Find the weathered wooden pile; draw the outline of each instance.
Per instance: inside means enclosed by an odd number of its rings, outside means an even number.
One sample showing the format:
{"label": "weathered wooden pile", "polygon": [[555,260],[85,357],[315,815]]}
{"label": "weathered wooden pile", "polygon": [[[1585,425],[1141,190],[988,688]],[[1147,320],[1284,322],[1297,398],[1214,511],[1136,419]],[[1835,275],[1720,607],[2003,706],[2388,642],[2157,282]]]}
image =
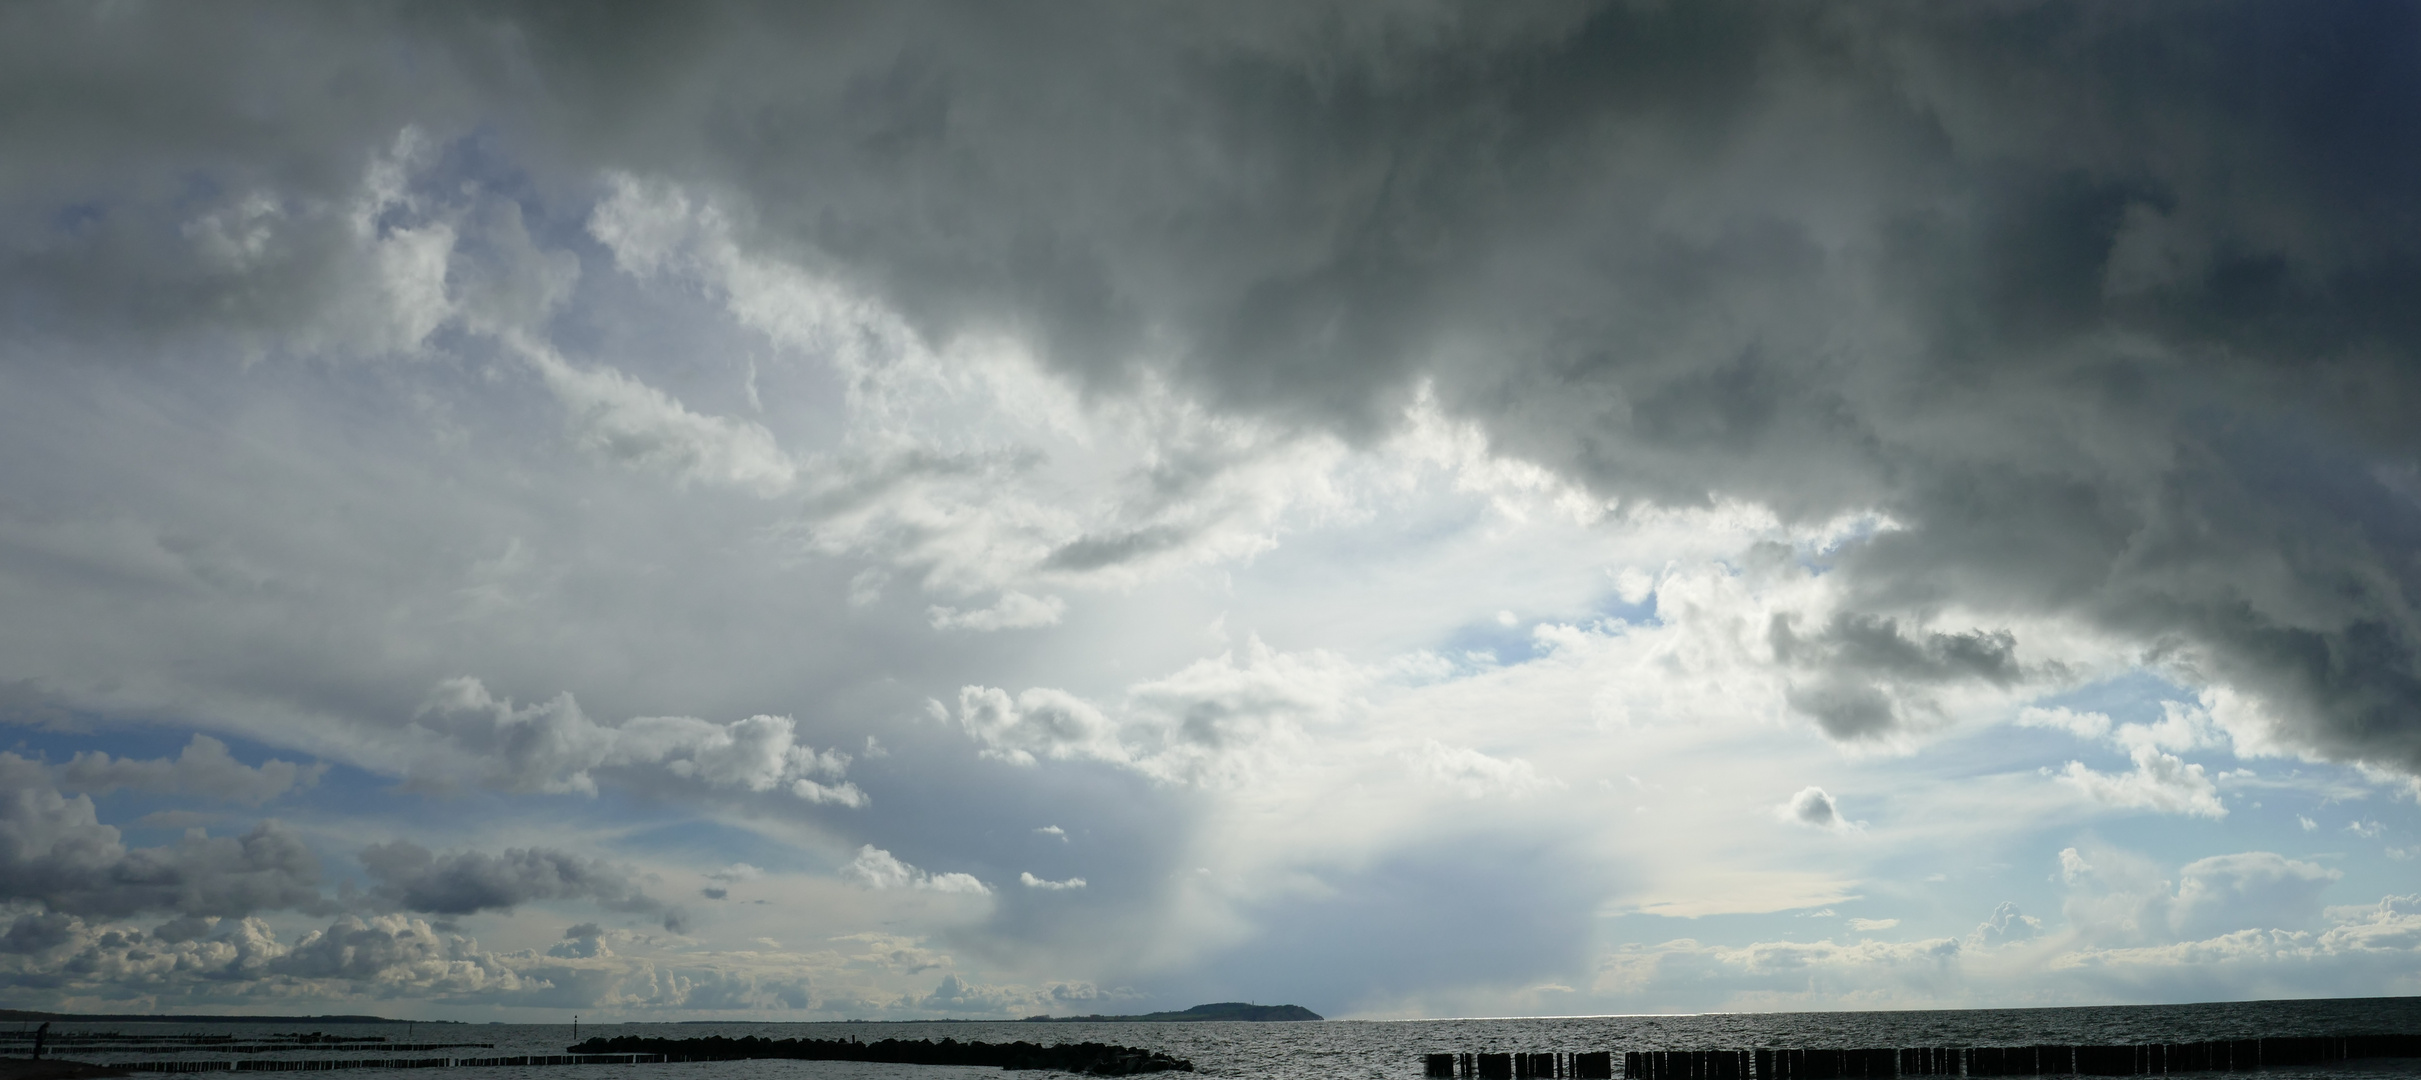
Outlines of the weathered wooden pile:
{"label": "weathered wooden pile", "polygon": [[871,1044],[855,1040],[767,1039],[761,1037],[672,1039],[622,1036],[592,1039],[568,1049],[587,1052],[621,1052],[656,1055],[673,1062],[766,1059],[862,1061],[889,1064],[927,1064],[993,1066],[1010,1070],[1053,1070],[1108,1076],[1118,1076],[1171,1071],[1194,1072],[1192,1063],[1154,1051],[1092,1042],[1043,1045],[1023,1041],[1000,1043],[885,1039]]}
{"label": "weathered wooden pile", "polygon": [[[2193,1043],[2065,1046],[1719,1050],[1711,1051],[1633,1051],[1622,1054],[1623,1076],[1631,1080],[1845,1080],[1849,1078],[2055,1076],[2155,1076],[2176,1073],[2245,1071],[2373,1058],[2421,1058],[2421,1035],[2359,1035],[2326,1037],[2286,1037]],[[1612,1080],[1612,1054],[1435,1053],[1424,1056],[1424,1076],[1440,1080]]]}

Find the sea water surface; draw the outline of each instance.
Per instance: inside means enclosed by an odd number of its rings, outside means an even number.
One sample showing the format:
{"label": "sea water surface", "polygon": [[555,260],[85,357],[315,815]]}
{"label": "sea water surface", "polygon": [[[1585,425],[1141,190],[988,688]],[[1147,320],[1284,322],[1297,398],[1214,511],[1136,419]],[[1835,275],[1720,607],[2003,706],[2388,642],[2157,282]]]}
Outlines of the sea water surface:
{"label": "sea water surface", "polygon": [[[1053,1043],[1094,1041],[1158,1050],[1192,1061],[1202,1076],[1304,1080],[1419,1080],[1423,1054],[1435,1052],[1559,1052],[1697,1050],[1781,1047],[2009,1046],[2185,1042],[2278,1036],[2421,1032],[2421,997],[2170,1005],[1987,1010],[1772,1013],[1385,1021],[1134,1023],[581,1023],[577,1036],[841,1038]],[[494,1049],[407,1051],[301,1048],[249,1055],[163,1048],[151,1051],[63,1048],[57,1056],[93,1061],[236,1058],[461,1057],[560,1054],[574,1041],[570,1025],[482,1024],[53,1024],[53,1035],[104,1031],[151,1036],[188,1032],[248,1039],[316,1030],[343,1039],[382,1035],[392,1043],[494,1043]],[[620,1066],[489,1067],[409,1072],[417,1080],[869,1080],[876,1077],[961,1080],[1002,1075],[994,1068],[768,1060]],[[2376,1059],[2323,1066],[2264,1070],[2258,1075],[2288,1080],[2421,1076],[2421,1059]],[[361,1070],[344,1073],[360,1080],[401,1080],[404,1070]]]}

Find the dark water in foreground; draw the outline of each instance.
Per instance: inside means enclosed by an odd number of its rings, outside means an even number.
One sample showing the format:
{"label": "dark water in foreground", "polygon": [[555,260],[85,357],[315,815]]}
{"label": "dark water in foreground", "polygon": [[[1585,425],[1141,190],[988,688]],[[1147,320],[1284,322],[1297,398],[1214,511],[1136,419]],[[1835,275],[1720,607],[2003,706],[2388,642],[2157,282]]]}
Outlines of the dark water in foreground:
{"label": "dark water in foreground", "polygon": [[[1193,1062],[1202,1075],[1289,1080],[1418,1080],[1423,1053],[1615,1051],[1776,1047],[1873,1047],[2177,1042],[2299,1035],[2421,1032],[2421,997],[2050,1009],[1796,1013],[1295,1023],[1068,1024],[980,1023],[580,1024],[580,1037],[630,1034],[671,1038],[756,1035],[769,1038],[954,1039],[962,1041],[1107,1042],[1164,1051]],[[651,1065],[345,1072],[358,1080],[743,1080],[1000,1079],[999,1070],[935,1066],[893,1066],[840,1062],[755,1061]],[[306,1049],[249,1055],[68,1049],[59,1055],[95,1061],[226,1058],[460,1057],[560,1053],[572,1040],[568,1025],[393,1025],[333,1025],[316,1029],[347,1038],[381,1034],[393,1041],[495,1043],[495,1049],[412,1052]],[[2301,1079],[2421,1076],[2421,1058],[2267,1070],[2258,1076]],[[104,1030],[152,1036],[186,1031],[248,1039],[306,1029],[291,1025],[59,1025],[54,1034]]]}

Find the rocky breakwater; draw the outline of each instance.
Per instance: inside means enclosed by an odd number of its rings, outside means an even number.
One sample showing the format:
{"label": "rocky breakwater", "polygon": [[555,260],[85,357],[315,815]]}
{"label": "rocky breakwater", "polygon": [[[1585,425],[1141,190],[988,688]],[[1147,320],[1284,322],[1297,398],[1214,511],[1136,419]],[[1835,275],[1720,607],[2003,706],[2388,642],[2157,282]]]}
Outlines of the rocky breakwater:
{"label": "rocky breakwater", "polygon": [[665,1062],[769,1059],[862,1061],[879,1063],[992,1066],[1013,1070],[1053,1070],[1103,1076],[1120,1076],[1173,1071],[1194,1072],[1193,1063],[1149,1050],[1090,1042],[1043,1045],[1022,1041],[1002,1043],[886,1039],[878,1041],[706,1037],[675,1039],[624,1036],[591,1039],[566,1049],[572,1054],[631,1054],[662,1055]]}

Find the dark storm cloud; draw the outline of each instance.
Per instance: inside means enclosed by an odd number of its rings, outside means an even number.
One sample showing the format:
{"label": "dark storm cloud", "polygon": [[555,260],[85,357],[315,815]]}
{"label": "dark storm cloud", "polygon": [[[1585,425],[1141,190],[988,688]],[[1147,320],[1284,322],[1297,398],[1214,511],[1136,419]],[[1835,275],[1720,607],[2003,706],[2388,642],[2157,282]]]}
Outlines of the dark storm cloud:
{"label": "dark storm cloud", "polygon": [[1770,625],[1769,640],[1779,660],[1790,662],[1816,656],[1833,670],[1847,669],[1921,682],[1946,682],[1970,678],[2006,686],[2021,675],[2013,658],[2014,640],[2007,632],[1925,633],[1920,640],[1901,634],[1895,619],[1839,612],[1821,632],[1803,638],[1795,632],[1791,618],[1777,614]]}
{"label": "dark storm cloud", "polygon": [[127,848],[116,828],[100,823],[88,796],[64,797],[50,785],[42,765],[2,752],[0,755],[0,900],[36,900],[56,915],[123,916],[146,912],[165,912],[191,916],[237,916],[283,908],[323,909],[317,860],[301,839],[275,821],[263,821],[241,837],[207,836],[196,829],[175,843],[153,848]]}
{"label": "dark storm cloud", "polygon": [[366,870],[376,882],[372,895],[406,910],[443,915],[459,915],[508,910],[529,902],[557,900],[591,900],[610,910],[666,915],[668,922],[680,921],[681,913],[647,896],[632,880],[628,868],[544,848],[508,849],[499,855],[469,850],[438,855],[410,842],[400,841],[368,846],[359,855]]}
{"label": "dark storm cloud", "polygon": [[73,916],[55,912],[43,912],[23,915],[14,920],[5,934],[0,936],[0,952],[23,955],[44,952],[71,941],[76,937],[80,922]]}
{"label": "dark storm cloud", "polygon": [[[1989,624],[1943,637],[1900,631],[1941,610],[2078,617],[2269,700],[2291,746],[2421,771],[2421,499],[2416,499],[2421,188],[2421,13],[2393,4],[2065,4],[1796,6],[1711,3],[1522,9],[1266,8],[795,6],[254,9],[11,7],[9,57],[6,286],[23,328],[228,319],[325,337],[348,325],[313,288],[361,271],[320,238],[343,225],[330,210],[407,121],[441,149],[502,140],[539,189],[574,192],[609,167],[685,182],[727,203],[752,245],[874,290],[932,336],[1007,329],[1097,393],[1160,376],[1218,405],[1363,439],[1383,432],[1422,385],[1508,450],[1633,504],[1750,498],[1801,522],[1872,509],[1897,525],[1837,559],[1855,611],[1818,634],[1800,705],[1838,736],[1873,736],[1907,721],[1893,687],[2012,679],[2018,642]],[[238,241],[252,189],[293,201],[293,232],[260,248],[261,277],[228,276],[195,247],[143,243],[209,219]],[[1169,538],[1148,530],[1079,540],[1053,555],[1063,569],[1141,558]]]}
{"label": "dark storm cloud", "polygon": [[1811,685],[1794,685],[1786,694],[1791,706],[1812,717],[1835,738],[1852,739],[1882,735],[1903,725],[1905,708],[1888,689],[1976,681],[2007,687],[2023,675],[2014,658],[2015,638],[2007,632],[1925,633],[1912,637],[1902,633],[1895,619],[1839,612],[1818,632],[1800,635],[1789,616],[1777,614],[1769,623],[1768,640],[1778,662],[1820,672]]}
{"label": "dark storm cloud", "polygon": [[1184,531],[1156,526],[1107,536],[1086,536],[1066,544],[1053,551],[1043,564],[1046,568],[1056,570],[1084,571],[1122,564],[1182,545],[1190,538]]}

